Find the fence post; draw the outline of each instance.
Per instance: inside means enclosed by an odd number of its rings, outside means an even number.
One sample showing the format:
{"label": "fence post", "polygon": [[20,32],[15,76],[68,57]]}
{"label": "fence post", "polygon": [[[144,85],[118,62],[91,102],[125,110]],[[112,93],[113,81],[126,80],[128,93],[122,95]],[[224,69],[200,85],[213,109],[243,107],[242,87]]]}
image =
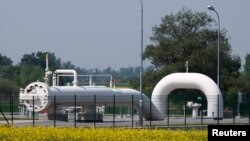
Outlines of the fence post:
{"label": "fence post", "polygon": [[152,104],[151,97],[153,96],[150,96],[150,127],[151,125],[151,120],[152,116],[151,113],[152,115],[151,109],[152,111]]}
{"label": "fence post", "polygon": [[75,93],[74,100],[74,126],[76,129],[76,95]]}
{"label": "fence post", "polygon": [[115,95],[113,95],[113,127],[115,127]]}
{"label": "fence post", "polygon": [[11,92],[11,122],[13,125],[13,114],[14,110],[13,106],[14,104],[13,100],[13,96]]}
{"label": "fence post", "polygon": [[132,124],[132,128],[134,126],[133,123],[134,123],[133,119],[134,115],[134,107],[133,103],[134,99],[134,95],[132,93],[132,101],[131,112]]}
{"label": "fence post", "polygon": [[169,126],[169,94],[167,97],[167,126]]}
{"label": "fence post", "polygon": [[34,105],[34,95],[32,101],[33,106],[32,115],[33,123],[33,127],[35,124],[35,118]]}
{"label": "fence post", "polygon": [[184,111],[184,124],[186,127],[186,96],[185,94],[184,101],[184,107],[183,105]]}
{"label": "fence post", "polygon": [[217,97],[217,106],[218,104],[217,109],[217,124],[219,124],[219,94]]}
{"label": "fence post", "polygon": [[233,109],[233,124],[235,124],[235,111]]}
{"label": "fence post", "polygon": [[201,121],[201,125],[203,125],[203,109],[200,110]]}
{"label": "fence post", "polygon": [[[248,107],[248,112],[249,124],[250,126],[250,108],[249,109]],[[249,108],[250,106],[250,95],[248,95],[248,100]]]}
{"label": "fence post", "polygon": [[56,96],[54,96],[54,108],[53,106],[54,110],[54,127],[56,127]]}
{"label": "fence post", "polygon": [[144,106],[143,100],[144,102],[143,97],[140,98],[142,98],[141,103],[141,116],[140,114],[141,118],[141,125],[140,125],[140,121],[139,120],[139,124],[141,127],[143,127],[143,121],[144,123],[143,119],[144,120],[143,116],[144,112],[143,114],[144,107],[143,104]]}
{"label": "fence post", "polygon": [[[236,111],[235,108],[236,107],[238,106],[234,105],[233,108],[232,112],[233,116],[233,124],[235,124]],[[238,115],[238,112],[237,113]]]}
{"label": "fence post", "polygon": [[12,112],[12,105],[11,107],[12,104],[10,91],[8,91],[9,95],[9,115],[13,114],[12,113],[11,110]]}
{"label": "fence post", "polygon": [[94,95],[94,128],[96,125],[96,95]]}

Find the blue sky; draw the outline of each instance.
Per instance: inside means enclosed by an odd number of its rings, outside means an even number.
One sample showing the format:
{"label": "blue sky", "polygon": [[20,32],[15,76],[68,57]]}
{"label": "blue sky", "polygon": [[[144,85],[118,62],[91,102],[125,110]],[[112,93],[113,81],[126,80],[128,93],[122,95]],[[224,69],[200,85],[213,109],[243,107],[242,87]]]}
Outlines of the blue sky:
{"label": "blue sky", "polygon": [[[39,51],[47,51],[52,52],[63,61],[70,61],[77,66],[84,68],[98,68],[103,69],[107,67],[111,67],[118,70],[121,67],[140,66],[140,56],[141,38],[140,34],[141,30],[141,9],[140,0],[0,0],[0,53],[9,57],[13,60],[15,64],[19,62],[23,54],[28,54]],[[218,19],[214,12],[207,9],[207,5],[213,5],[219,13],[221,22],[220,26],[228,31],[227,35],[232,46],[232,54],[239,55],[244,63],[244,58],[250,51],[249,33],[250,29],[250,15],[249,0],[222,0],[218,1],[214,0],[143,0],[144,18],[143,24],[144,36],[143,41],[144,47],[150,43],[149,37],[152,35],[152,27],[161,23],[161,18],[170,13],[176,13],[185,7],[193,11],[206,12],[216,20]]]}

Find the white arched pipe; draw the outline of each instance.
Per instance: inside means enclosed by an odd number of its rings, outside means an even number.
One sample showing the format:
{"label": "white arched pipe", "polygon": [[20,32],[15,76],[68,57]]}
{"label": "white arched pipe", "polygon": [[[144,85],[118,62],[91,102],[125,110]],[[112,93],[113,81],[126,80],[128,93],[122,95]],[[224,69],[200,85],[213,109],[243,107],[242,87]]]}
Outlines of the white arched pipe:
{"label": "white arched pipe", "polygon": [[152,95],[152,102],[155,106],[158,112],[159,111],[162,115],[161,119],[162,118],[163,120],[166,113],[166,103],[167,95],[169,95],[173,90],[178,89],[197,89],[203,92],[205,95],[207,99],[207,117],[215,118],[220,117],[218,118],[223,118],[223,98],[219,88],[213,80],[207,76],[199,73],[174,73],[164,77],[164,78],[160,80],[154,89]]}
{"label": "white arched pipe", "polygon": [[[77,78],[77,72],[74,70],[70,70],[60,69],[53,72],[57,75],[58,74],[73,74],[74,79],[73,82],[73,86],[77,86],[78,81]],[[58,83],[59,85],[59,82]]]}

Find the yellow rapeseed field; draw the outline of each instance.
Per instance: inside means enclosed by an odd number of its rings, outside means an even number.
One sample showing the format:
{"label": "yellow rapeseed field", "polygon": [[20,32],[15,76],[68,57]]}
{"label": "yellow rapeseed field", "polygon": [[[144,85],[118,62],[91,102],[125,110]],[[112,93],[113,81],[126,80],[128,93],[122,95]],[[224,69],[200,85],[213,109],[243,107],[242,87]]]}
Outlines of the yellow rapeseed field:
{"label": "yellow rapeseed field", "polygon": [[20,127],[4,126],[0,126],[0,140],[3,141],[58,141],[99,141],[207,141],[207,131],[201,130],[181,130],[159,129],[154,129],[120,128],[86,128],[62,127]]}

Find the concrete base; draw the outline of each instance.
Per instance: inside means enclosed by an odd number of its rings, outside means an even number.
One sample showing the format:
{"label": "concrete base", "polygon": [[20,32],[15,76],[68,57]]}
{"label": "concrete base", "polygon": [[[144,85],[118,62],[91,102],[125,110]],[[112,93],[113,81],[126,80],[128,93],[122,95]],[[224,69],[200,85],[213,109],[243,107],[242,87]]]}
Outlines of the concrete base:
{"label": "concrete base", "polygon": [[[77,115],[77,119],[78,121],[93,122],[102,122],[103,120],[103,114],[101,113],[78,113]],[[95,114],[95,118],[94,116]]]}

